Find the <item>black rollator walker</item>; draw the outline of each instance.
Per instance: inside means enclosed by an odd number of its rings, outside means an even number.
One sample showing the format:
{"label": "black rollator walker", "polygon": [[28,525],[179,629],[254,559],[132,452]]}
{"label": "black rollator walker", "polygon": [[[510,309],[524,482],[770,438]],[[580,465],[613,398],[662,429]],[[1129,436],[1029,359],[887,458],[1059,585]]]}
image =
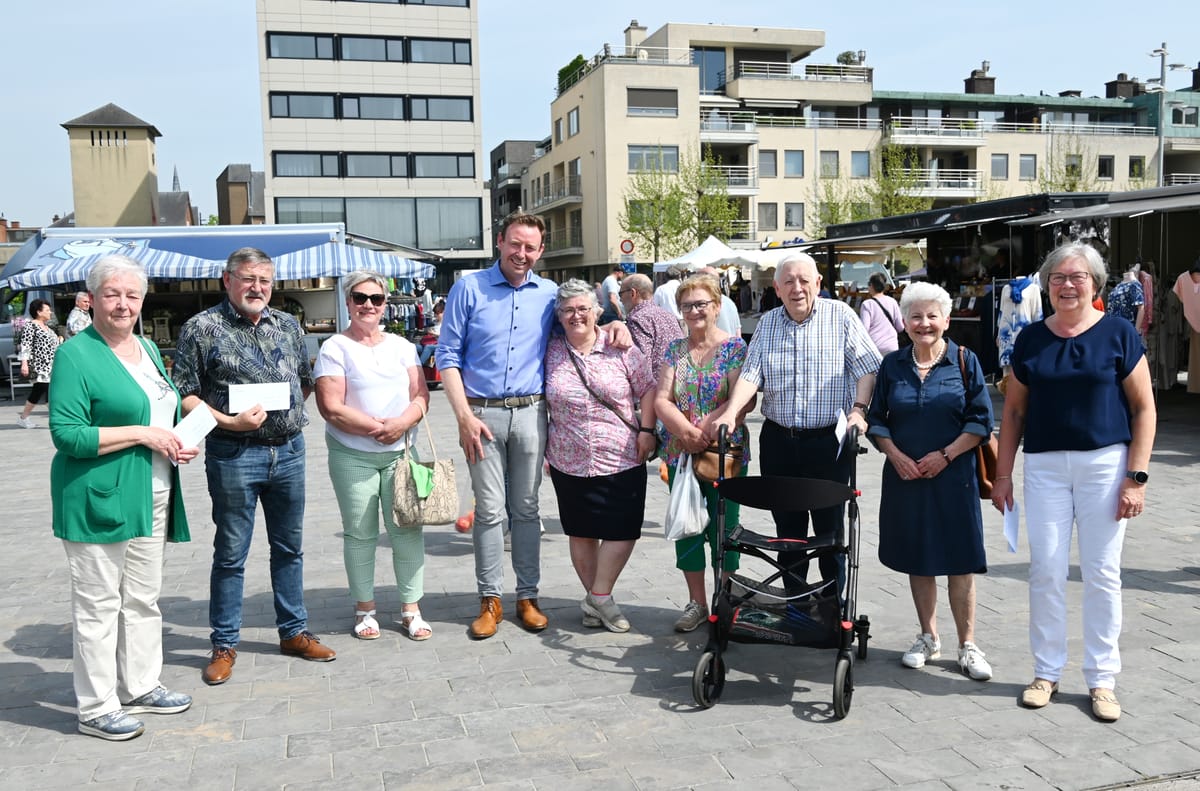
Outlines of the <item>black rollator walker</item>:
{"label": "black rollator walker", "polygon": [[[723,656],[730,641],[837,649],[833,688],[833,715],[840,720],[848,714],[853,694],[852,647],[857,640],[857,658],[866,659],[869,634],[869,618],[856,612],[860,536],[856,484],[856,456],[866,450],[859,446],[857,429],[851,428],[842,452],[854,454],[849,485],[823,480],[777,476],[751,476],[719,479],[715,485],[718,494],[716,528],[718,537],[714,573],[715,581],[709,628],[709,638],[693,674],[693,696],[698,705],[708,709],[718,702],[724,686],[726,666]],[[754,509],[784,511],[805,511],[837,506],[848,501],[847,534],[823,538],[787,539],[758,534],[739,525],[726,537],[726,500]],[[845,595],[839,595],[839,579],[824,579],[812,584],[782,584],[795,564],[784,567],[778,556],[781,551],[802,552],[796,564],[834,555],[845,562]],[[774,571],[761,581],[734,572],[723,580],[724,554],[730,550],[765,561]],[[724,426],[718,440],[721,471],[728,443]]]}

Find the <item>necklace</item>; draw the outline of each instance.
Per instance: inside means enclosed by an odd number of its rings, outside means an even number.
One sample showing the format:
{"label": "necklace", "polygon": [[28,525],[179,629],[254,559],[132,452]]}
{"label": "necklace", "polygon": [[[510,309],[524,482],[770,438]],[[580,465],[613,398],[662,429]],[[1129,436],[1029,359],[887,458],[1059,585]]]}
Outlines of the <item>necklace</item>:
{"label": "necklace", "polygon": [[928,370],[935,366],[940,361],[946,352],[947,344],[943,341],[939,351],[929,363],[925,364],[918,362],[916,352],[916,347],[914,343],[911,353],[912,359],[914,364],[918,370]]}

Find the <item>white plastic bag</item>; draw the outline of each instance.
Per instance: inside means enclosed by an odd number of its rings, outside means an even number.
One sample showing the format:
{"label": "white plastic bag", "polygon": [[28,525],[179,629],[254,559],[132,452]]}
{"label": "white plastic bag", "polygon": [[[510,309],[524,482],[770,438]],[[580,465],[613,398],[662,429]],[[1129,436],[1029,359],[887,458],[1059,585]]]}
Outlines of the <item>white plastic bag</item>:
{"label": "white plastic bag", "polygon": [[669,541],[675,541],[703,533],[708,520],[706,502],[698,481],[692,470],[692,454],[682,453],[677,463],[673,487],[670,493],[665,523],[665,538]]}

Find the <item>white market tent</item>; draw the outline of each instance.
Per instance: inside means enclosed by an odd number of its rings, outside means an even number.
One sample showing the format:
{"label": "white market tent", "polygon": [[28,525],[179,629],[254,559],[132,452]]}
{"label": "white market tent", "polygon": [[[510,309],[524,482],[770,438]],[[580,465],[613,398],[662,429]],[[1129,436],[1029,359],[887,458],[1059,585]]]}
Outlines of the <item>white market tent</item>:
{"label": "white market tent", "polygon": [[717,267],[742,266],[754,266],[757,262],[752,256],[755,251],[735,250],[713,236],[709,236],[699,247],[674,259],[655,263],[652,269],[656,272],[663,272],[674,266],[693,271],[709,266]]}

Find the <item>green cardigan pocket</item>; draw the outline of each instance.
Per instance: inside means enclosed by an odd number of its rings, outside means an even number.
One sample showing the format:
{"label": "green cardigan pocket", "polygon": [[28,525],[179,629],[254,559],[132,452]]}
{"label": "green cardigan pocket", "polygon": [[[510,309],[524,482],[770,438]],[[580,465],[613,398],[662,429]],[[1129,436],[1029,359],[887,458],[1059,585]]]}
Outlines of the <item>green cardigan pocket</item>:
{"label": "green cardigan pocket", "polygon": [[88,485],[86,509],[88,522],[94,526],[104,528],[119,527],[125,525],[126,521],[118,487],[103,489]]}

